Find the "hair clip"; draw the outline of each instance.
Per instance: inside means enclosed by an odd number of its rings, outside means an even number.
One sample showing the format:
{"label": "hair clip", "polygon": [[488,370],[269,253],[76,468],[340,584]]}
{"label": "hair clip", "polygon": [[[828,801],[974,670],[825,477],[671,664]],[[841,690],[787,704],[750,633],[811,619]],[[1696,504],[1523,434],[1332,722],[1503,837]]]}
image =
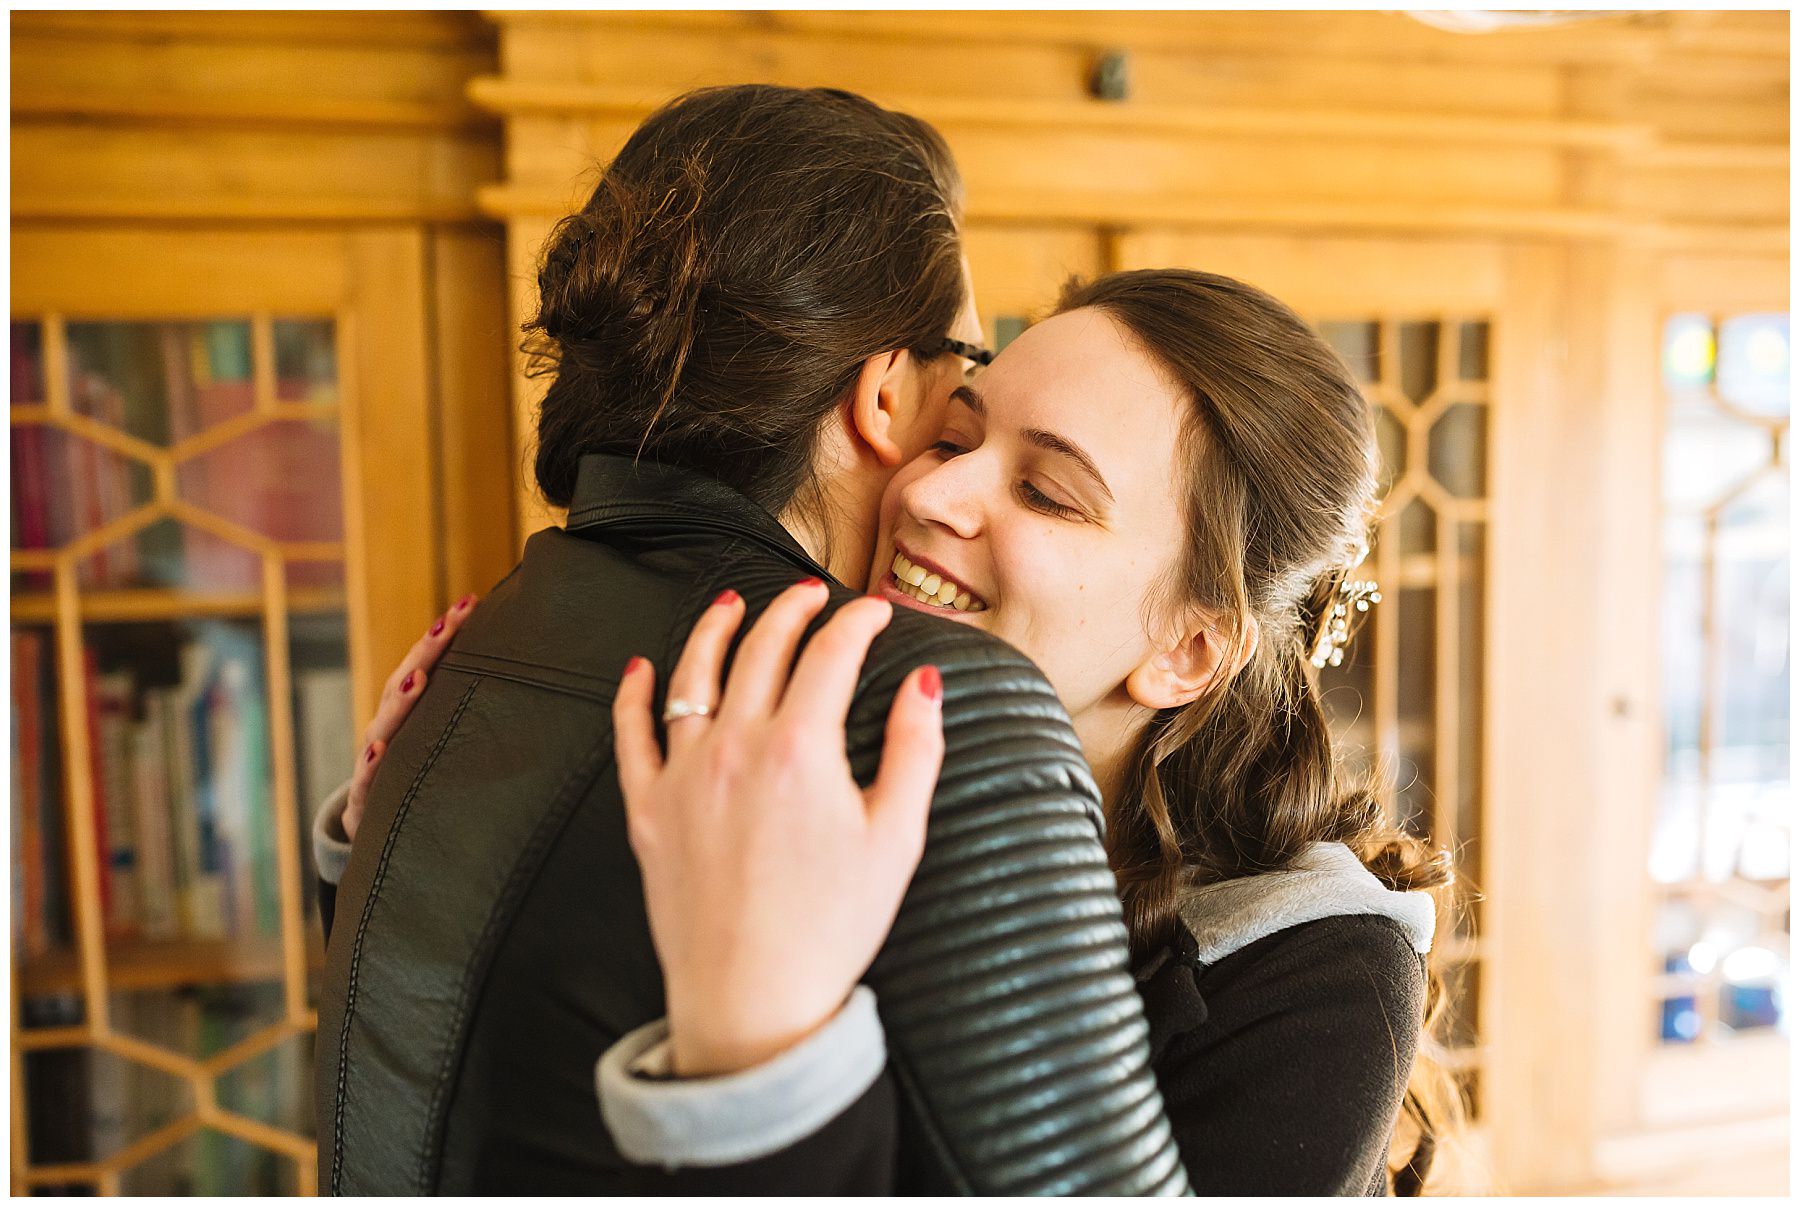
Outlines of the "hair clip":
{"label": "hair clip", "polygon": [[1382,596],[1375,580],[1346,580],[1339,589],[1337,602],[1332,605],[1313,648],[1311,662],[1316,669],[1341,666],[1349,637],[1349,626],[1352,613],[1366,613],[1372,604],[1381,602]]}

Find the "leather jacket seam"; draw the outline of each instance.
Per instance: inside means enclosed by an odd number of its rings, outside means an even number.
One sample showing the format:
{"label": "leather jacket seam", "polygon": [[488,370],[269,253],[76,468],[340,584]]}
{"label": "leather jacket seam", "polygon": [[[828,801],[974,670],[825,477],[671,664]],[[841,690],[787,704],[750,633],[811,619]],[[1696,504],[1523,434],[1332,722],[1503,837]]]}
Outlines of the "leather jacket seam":
{"label": "leather jacket seam", "polygon": [[448,721],[420,767],[396,811],[396,815],[386,834],[375,872],[355,931],[346,982],[344,1011],[338,1042],[337,1090],[333,1124],[333,1162],[331,1188],[333,1194],[340,1193],[343,1159],[343,1136],[350,1028],[354,1018],[364,940],[393,849],[416,794],[448,741],[481,681],[478,677],[465,689]]}
{"label": "leather jacket seam", "polygon": [[[535,677],[519,672],[511,672],[484,665],[490,655],[466,655],[448,654],[439,662],[442,667],[480,677],[497,679],[571,696],[591,702],[604,704],[610,703],[612,693],[604,691],[584,691],[572,685]],[[616,689],[618,680],[593,678],[588,680],[603,687]],[[546,670],[555,670],[520,660],[506,660],[520,665]]]}
{"label": "leather jacket seam", "polygon": [[611,760],[612,735],[610,729],[571,770],[516,861],[505,886],[488,915],[476,945],[477,957],[468,961],[457,990],[456,1004],[441,1052],[438,1076],[428,1108],[418,1166],[418,1177],[422,1193],[434,1193],[435,1169],[443,1151],[440,1136],[451,1068],[458,1058],[458,1037],[463,1033],[476,981],[484,981],[491,954],[496,930],[510,924],[524,881],[532,878],[521,871],[526,867],[537,868],[550,835],[562,829],[579,805],[585,790]]}

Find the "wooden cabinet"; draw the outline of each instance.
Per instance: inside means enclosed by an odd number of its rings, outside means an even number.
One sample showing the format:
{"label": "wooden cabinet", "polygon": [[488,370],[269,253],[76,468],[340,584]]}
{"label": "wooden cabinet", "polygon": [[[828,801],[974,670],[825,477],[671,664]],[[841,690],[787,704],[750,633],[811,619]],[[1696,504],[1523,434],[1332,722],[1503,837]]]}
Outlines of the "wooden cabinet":
{"label": "wooden cabinet", "polygon": [[504,275],[499,234],[474,214],[473,186],[497,156],[497,137],[460,96],[465,77],[492,62],[491,36],[474,16],[394,14],[327,22],[308,14],[38,14],[14,21],[14,188],[11,359],[14,936],[12,1184],[15,1192],[312,1193],[314,1001],[322,951],[307,830],[312,806],[345,775],[387,671],[449,601],[492,585],[512,562],[510,438],[505,405]]}
{"label": "wooden cabinet", "polygon": [[[439,605],[434,559],[424,266],[417,230],[304,233],[197,229],[15,230],[12,430],[14,718],[47,741],[14,747],[19,856],[15,972],[21,1025],[54,1016],[54,1025],[19,1032],[21,1090],[30,1108],[47,1108],[46,1094],[84,1097],[93,1124],[85,1139],[59,1129],[50,1109],[27,1109],[15,1117],[28,1186],[56,1177],[124,1192],[311,1190],[311,976],[322,956],[305,836],[309,806],[346,773],[357,727],[386,667]],[[169,1160],[164,1145],[190,1148],[192,1181]],[[154,1069],[172,1095],[138,1085]]]}

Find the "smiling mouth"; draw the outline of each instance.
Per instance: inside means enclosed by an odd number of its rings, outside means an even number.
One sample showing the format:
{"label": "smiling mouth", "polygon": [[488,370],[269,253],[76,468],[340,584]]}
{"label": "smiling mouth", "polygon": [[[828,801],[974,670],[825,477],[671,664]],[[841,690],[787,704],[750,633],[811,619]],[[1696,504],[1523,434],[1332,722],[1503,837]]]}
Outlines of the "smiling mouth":
{"label": "smiling mouth", "polygon": [[972,613],[986,610],[987,605],[961,585],[912,562],[897,550],[890,569],[889,580],[897,590],[930,607]]}

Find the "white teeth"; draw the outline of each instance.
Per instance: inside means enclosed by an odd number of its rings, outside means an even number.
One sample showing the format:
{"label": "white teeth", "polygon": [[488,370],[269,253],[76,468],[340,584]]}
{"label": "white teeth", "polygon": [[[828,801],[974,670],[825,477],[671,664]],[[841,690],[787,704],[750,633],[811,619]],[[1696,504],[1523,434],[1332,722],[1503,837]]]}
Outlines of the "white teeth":
{"label": "white teeth", "polygon": [[985,611],[985,605],[977,603],[971,595],[949,580],[927,571],[897,551],[891,568],[900,590],[912,597],[933,606],[960,611]]}

